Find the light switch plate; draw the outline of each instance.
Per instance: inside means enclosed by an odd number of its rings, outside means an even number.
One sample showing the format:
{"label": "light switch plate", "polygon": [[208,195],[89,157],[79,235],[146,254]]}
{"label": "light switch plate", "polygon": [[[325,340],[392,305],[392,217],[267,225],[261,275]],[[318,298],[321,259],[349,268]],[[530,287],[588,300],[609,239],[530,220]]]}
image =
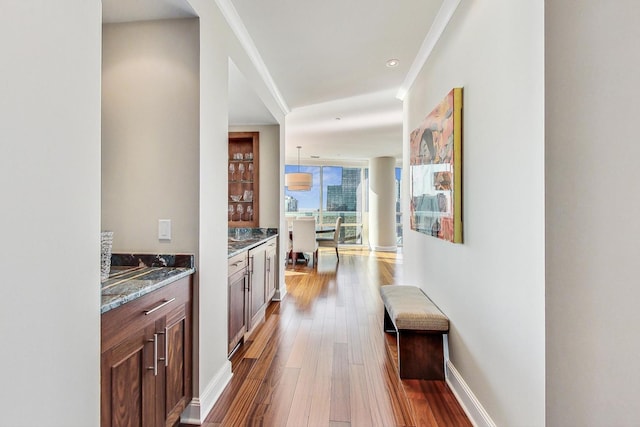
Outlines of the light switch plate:
{"label": "light switch plate", "polygon": [[158,239],[163,240],[171,240],[171,220],[169,219],[159,219],[158,226]]}

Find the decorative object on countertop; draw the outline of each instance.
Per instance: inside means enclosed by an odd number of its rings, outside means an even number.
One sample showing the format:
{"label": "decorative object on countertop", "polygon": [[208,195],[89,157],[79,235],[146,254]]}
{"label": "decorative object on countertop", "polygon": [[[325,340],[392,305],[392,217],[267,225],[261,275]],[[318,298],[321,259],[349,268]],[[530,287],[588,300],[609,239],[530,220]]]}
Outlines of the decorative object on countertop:
{"label": "decorative object on countertop", "polygon": [[131,266],[135,267],[139,266],[150,267],[170,267],[191,268],[195,268],[194,254],[126,254],[119,253],[111,255],[111,264],[114,266]]}
{"label": "decorative object on countertop", "polygon": [[101,231],[101,269],[100,267],[101,274],[101,282],[106,281],[109,277],[110,270],[111,266],[111,257],[113,238],[113,231]]}

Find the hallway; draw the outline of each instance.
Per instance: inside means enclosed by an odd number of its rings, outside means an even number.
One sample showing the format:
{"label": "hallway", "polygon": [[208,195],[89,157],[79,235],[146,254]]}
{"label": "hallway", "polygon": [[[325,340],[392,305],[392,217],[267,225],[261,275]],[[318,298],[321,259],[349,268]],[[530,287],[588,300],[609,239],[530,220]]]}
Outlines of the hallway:
{"label": "hallway", "polygon": [[303,265],[287,266],[285,277],[288,293],[282,303],[272,303],[267,310],[266,320],[232,357],[234,376],[203,425],[207,427],[256,425],[275,426],[461,426],[471,425],[445,383],[438,381],[398,380],[395,366],[388,354],[394,351],[394,337],[385,335],[382,330],[383,309],[378,290],[381,284],[401,283],[400,270],[395,266],[402,262],[402,254],[378,252],[356,249],[341,248],[339,264],[332,249],[321,250],[317,269]]}

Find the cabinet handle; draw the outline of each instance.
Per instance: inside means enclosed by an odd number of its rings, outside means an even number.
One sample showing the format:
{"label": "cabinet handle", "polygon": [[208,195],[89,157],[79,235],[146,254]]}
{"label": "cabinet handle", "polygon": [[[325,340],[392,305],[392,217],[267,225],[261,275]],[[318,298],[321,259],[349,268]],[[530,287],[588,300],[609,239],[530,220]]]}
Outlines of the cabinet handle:
{"label": "cabinet handle", "polygon": [[162,303],[155,307],[149,310],[144,310],[144,314],[147,315],[148,315],[158,310],[174,301],[177,298],[173,298],[169,300],[164,300]]}
{"label": "cabinet handle", "polygon": [[249,273],[252,274],[253,274],[253,272],[254,256],[250,256],[252,257],[249,257],[249,265],[250,265],[249,269]]}
{"label": "cabinet handle", "polygon": [[270,265],[271,259],[272,258],[268,257],[266,259],[267,264],[267,268],[266,271],[269,272],[270,272]]}
{"label": "cabinet handle", "polygon": [[157,332],[158,335],[163,335],[164,337],[164,357],[159,357],[158,359],[159,361],[163,361],[165,362],[165,366],[167,366],[167,362],[166,360],[168,356],[167,352],[168,348],[167,341],[167,328],[164,329],[166,330]]}
{"label": "cabinet handle", "polygon": [[157,360],[158,352],[158,347],[157,342],[158,334],[154,332],[154,336],[153,340],[149,339],[148,342],[153,342],[154,345],[153,356],[154,363],[152,367],[148,367],[147,369],[149,370],[153,370],[154,372],[154,376],[157,376],[158,371],[158,367],[157,363],[158,359]]}

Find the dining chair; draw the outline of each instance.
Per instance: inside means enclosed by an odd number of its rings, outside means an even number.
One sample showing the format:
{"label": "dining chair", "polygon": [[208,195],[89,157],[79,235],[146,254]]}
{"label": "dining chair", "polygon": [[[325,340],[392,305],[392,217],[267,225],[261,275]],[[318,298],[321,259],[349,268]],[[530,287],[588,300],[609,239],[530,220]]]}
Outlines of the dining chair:
{"label": "dining chair", "polygon": [[293,264],[295,267],[298,253],[311,253],[313,261],[313,266],[316,267],[317,261],[317,257],[318,245],[316,241],[315,226],[315,221],[303,220],[296,220],[293,221],[292,232],[292,256]]}
{"label": "dining chair", "polygon": [[338,245],[341,225],[343,220],[341,216],[336,219],[334,234],[332,237],[320,237],[316,238],[319,247],[331,247],[335,248],[337,260],[339,261]]}

